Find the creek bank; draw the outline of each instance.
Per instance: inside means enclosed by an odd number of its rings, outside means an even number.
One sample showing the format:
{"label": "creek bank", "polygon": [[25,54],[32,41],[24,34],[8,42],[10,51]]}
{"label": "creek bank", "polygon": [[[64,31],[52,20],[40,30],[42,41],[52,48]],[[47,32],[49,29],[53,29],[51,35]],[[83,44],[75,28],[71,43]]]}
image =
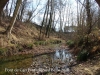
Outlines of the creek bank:
{"label": "creek bank", "polygon": [[68,46],[61,45],[61,47],[58,43],[57,45],[44,46],[40,46],[34,47],[31,49],[25,49],[19,52],[14,54],[15,55],[20,55],[29,54],[33,54],[33,56],[36,56],[46,54],[52,53],[56,51],[56,49],[67,49],[68,50],[69,49]]}
{"label": "creek bank", "polygon": [[100,54],[98,54],[89,59],[85,62],[81,62],[81,63],[74,66],[72,68],[74,75],[100,75]]}

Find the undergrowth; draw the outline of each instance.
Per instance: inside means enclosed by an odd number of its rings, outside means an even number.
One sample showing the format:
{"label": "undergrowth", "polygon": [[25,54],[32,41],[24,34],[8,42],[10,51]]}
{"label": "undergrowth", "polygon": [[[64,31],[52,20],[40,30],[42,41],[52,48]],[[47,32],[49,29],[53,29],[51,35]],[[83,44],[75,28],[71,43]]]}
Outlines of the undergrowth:
{"label": "undergrowth", "polygon": [[75,42],[71,40],[69,40],[65,43],[71,48],[75,46]]}

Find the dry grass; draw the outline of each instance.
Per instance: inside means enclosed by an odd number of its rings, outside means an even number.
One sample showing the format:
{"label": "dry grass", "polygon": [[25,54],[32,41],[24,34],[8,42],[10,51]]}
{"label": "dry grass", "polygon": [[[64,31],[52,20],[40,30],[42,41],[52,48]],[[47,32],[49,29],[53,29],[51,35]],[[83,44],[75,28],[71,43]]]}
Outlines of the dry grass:
{"label": "dry grass", "polygon": [[[13,41],[13,44],[19,43],[23,43],[21,44],[26,43],[33,43],[34,39],[34,38],[38,38],[39,32],[36,28],[37,27],[35,27],[31,24],[27,23],[29,24],[26,23],[18,22],[16,22],[12,31],[11,39],[9,40]],[[4,35],[0,34],[0,48],[2,46],[6,47],[4,46],[8,46],[9,42],[8,44],[8,39],[6,35]],[[4,32],[8,25],[8,23],[2,22],[0,25],[0,32]],[[5,25],[6,25],[6,26],[5,27]]]}

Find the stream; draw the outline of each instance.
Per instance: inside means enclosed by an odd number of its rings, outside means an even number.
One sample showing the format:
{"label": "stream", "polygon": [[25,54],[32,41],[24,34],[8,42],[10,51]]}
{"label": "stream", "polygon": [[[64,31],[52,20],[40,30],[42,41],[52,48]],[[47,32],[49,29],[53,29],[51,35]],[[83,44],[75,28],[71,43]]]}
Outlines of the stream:
{"label": "stream", "polygon": [[33,73],[37,73],[37,74],[41,72],[42,73],[48,72],[57,73],[69,73],[70,71],[70,67],[75,61],[71,53],[69,52],[67,51],[69,50],[63,49],[57,49],[55,52],[51,53],[38,56],[33,58],[33,62],[30,68],[31,71],[32,69]]}
{"label": "stream", "polygon": [[[25,56],[19,56],[15,57],[14,56],[13,61],[6,61],[3,63],[1,63],[0,67],[1,73],[0,71],[0,75],[53,75],[51,74],[55,75],[59,73],[64,73],[62,74],[69,75],[67,74],[72,75],[70,74],[71,72],[71,66],[76,63],[74,56],[70,53],[68,49],[57,48],[56,50],[55,48],[55,51],[51,53],[41,54],[33,56],[34,57],[25,58],[26,54]],[[4,58],[6,59],[4,60],[8,59],[8,58]],[[13,58],[9,58],[10,59],[11,59]],[[18,59],[19,58],[21,59]]]}

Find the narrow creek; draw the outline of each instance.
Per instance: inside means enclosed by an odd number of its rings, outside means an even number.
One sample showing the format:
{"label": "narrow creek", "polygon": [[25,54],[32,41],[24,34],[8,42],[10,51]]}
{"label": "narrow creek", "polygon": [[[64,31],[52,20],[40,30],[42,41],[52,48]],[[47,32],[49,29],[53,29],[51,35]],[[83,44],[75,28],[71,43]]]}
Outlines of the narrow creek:
{"label": "narrow creek", "polygon": [[[71,71],[71,64],[72,66],[74,62],[75,64],[75,60],[73,56],[69,51],[68,49],[57,48],[56,50],[55,48],[55,52],[43,54],[38,55],[28,58],[21,60],[22,59],[18,60],[16,59],[17,57],[14,58],[17,60],[5,62],[6,63],[0,63],[3,65],[0,65],[0,71],[1,69],[0,75],[7,75],[5,74],[10,75],[14,75],[12,74],[17,75],[15,74],[20,75],[18,74],[22,75],[49,75],[48,73],[64,73],[65,75],[69,73],[70,75]],[[46,74],[43,74],[43,73],[47,73]],[[20,57],[19,55],[18,59]],[[23,56],[22,56],[23,58],[25,57]],[[57,74],[52,74],[55,75]],[[42,74],[39,74],[41,73],[42,73]]]}
{"label": "narrow creek", "polygon": [[55,52],[51,53],[38,56],[33,58],[33,62],[31,66],[31,68],[35,73],[46,72],[54,72],[52,73],[56,72],[55,73],[59,72],[64,73],[69,73],[70,71],[70,67],[75,61],[72,54],[67,50],[65,49],[57,49]]}

